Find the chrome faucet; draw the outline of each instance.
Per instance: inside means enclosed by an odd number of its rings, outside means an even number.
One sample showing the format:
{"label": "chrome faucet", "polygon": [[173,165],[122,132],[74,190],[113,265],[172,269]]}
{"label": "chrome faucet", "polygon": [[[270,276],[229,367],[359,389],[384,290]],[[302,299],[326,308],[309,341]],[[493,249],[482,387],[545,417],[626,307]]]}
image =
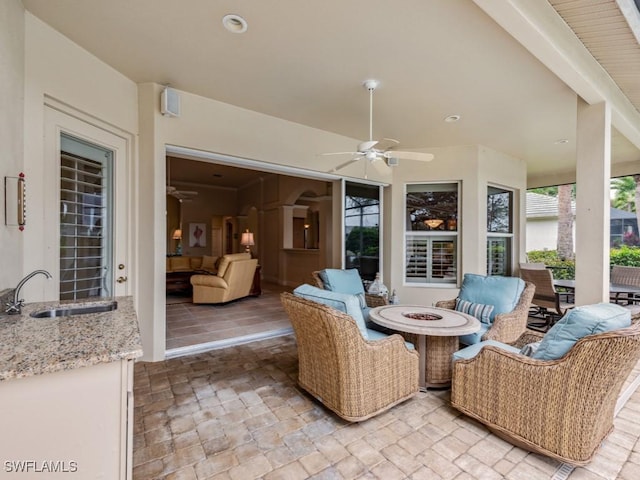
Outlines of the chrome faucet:
{"label": "chrome faucet", "polygon": [[33,277],[38,274],[42,274],[51,280],[52,276],[48,271],[44,270],[35,270],[26,276],[19,282],[14,291],[13,301],[7,302],[5,312],[8,314],[21,314],[21,309],[24,304],[24,300],[19,298],[21,289],[26,282]]}

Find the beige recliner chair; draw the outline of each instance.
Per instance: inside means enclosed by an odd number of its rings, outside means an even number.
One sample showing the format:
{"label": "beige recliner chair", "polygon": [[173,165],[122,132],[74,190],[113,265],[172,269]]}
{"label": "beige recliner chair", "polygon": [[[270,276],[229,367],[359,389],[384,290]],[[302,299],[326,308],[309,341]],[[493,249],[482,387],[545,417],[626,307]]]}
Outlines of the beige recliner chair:
{"label": "beige recliner chair", "polygon": [[248,296],[252,287],[254,275],[257,265],[257,259],[252,259],[250,253],[240,253],[224,255],[220,262],[217,275],[195,275],[191,276],[190,281],[193,287],[193,303],[223,303]]}

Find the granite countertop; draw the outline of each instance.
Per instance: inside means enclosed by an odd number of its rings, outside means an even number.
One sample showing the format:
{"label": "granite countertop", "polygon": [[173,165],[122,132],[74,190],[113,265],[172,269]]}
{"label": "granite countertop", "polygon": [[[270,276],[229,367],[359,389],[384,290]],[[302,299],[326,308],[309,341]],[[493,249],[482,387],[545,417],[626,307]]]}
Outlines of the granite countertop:
{"label": "granite countertop", "polygon": [[[142,356],[142,347],[137,318],[131,296],[110,298],[98,298],[85,301],[28,303],[24,306],[21,315],[0,316],[0,381],[26,377],[126,359],[133,359]],[[117,309],[106,312],[48,318],[34,318],[29,315],[33,312],[60,306],[68,307],[106,304],[117,300]]]}

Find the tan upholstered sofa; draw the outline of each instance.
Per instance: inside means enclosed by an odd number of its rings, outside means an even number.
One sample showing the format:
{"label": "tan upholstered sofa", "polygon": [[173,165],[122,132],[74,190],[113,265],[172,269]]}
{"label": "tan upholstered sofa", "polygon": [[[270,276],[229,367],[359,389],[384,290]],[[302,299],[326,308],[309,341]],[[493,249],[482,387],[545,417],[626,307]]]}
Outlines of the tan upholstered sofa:
{"label": "tan upholstered sofa", "polygon": [[251,290],[257,265],[257,259],[252,259],[249,253],[226,254],[221,258],[216,275],[192,275],[190,281],[193,288],[193,303],[223,303],[248,296]]}
{"label": "tan upholstered sofa", "polygon": [[190,277],[194,274],[201,273],[215,274],[217,272],[216,263],[219,257],[207,256],[172,256],[166,258],[166,289],[167,293],[191,291]]}
{"label": "tan upholstered sofa", "polygon": [[216,273],[217,270],[215,264],[219,257],[209,256],[172,256],[166,258],[166,273],[206,271],[208,273]]}

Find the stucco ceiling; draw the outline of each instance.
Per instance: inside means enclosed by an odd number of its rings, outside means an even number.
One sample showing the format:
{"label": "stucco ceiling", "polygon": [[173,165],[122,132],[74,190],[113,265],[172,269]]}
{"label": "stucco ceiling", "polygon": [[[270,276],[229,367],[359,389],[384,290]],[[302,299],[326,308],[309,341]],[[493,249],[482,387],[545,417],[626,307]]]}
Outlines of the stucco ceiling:
{"label": "stucco ceiling", "polygon": [[[398,139],[404,149],[425,149],[455,145],[481,144],[525,160],[530,175],[574,170],[577,95],[471,0],[364,0],[309,2],[294,0],[263,1],[201,0],[22,0],[29,11],[137,83],[154,82],[302,124],[362,140],[368,138],[368,96],[361,83],[371,77],[381,81],[374,100],[374,138],[387,137]],[[623,136],[614,131],[613,162],[640,161],[640,151]],[[223,28],[221,18],[230,12],[244,16],[249,26],[245,34],[233,34]],[[444,123],[444,118],[454,113],[462,116],[458,123]]]}

